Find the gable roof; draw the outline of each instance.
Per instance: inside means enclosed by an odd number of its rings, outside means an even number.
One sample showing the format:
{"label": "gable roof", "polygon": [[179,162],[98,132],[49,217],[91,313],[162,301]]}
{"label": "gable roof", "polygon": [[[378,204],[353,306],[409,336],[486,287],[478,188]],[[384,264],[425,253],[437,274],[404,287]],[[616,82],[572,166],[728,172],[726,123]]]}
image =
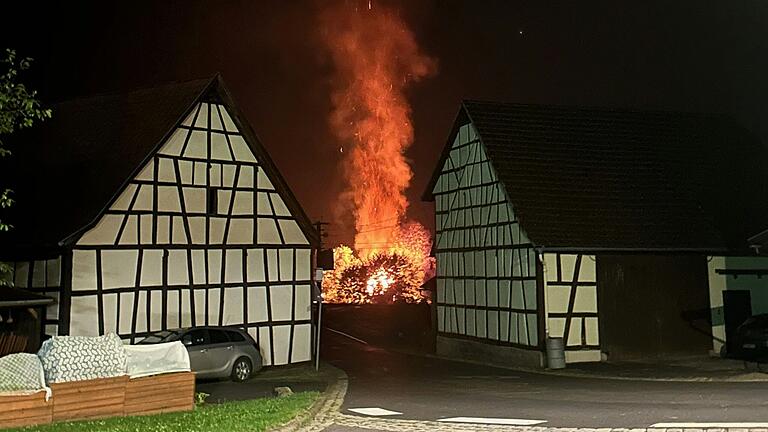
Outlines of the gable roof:
{"label": "gable roof", "polygon": [[11,209],[8,220],[14,227],[10,232],[0,234],[0,254],[7,256],[38,255],[45,249],[54,255],[65,240],[76,241],[80,234],[94,225],[103,211],[107,208],[127,183],[160,147],[196,104],[203,100],[216,100],[226,105],[240,131],[278,190],[286,195],[286,203],[312,244],[316,244],[316,234],[310,222],[248,123],[236,106],[219,75],[211,78],[169,84],[123,93],[104,94],[65,102],[52,106],[53,117],[15,135],[11,143],[13,154],[3,179],[13,189],[16,202]]}
{"label": "gable roof", "polygon": [[768,169],[766,151],[755,138],[728,118],[712,115],[515,104],[474,101],[465,101],[424,197],[428,201],[459,127],[469,122],[473,124],[522,226],[535,246],[544,250],[647,251],[733,253],[747,251],[747,238],[765,227],[768,217],[768,185],[765,174]]}

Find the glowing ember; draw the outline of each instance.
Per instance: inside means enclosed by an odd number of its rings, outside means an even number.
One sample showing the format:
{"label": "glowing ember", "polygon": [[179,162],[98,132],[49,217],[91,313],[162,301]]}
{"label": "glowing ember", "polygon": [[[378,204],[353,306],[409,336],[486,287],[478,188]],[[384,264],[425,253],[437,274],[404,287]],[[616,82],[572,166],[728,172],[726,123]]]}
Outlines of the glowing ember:
{"label": "glowing ember", "polygon": [[337,269],[323,280],[323,285],[327,301],[340,302],[421,301],[419,288],[434,265],[428,257],[431,245],[429,233],[417,223],[404,223],[408,203],[404,193],[410,182],[413,173],[404,156],[405,151],[413,142],[413,129],[410,118],[411,110],[405,96],[406,86],[433,73],[437,62],[421,53],[413,34],[395,11],[384,7],[361,9],[347,7],[346,2],[338,2],[321,14],[322,38],[336,69],[333,85],[331,127],[342,144],[339,148],[347,186],[341,196],[340,213],[353,215],[355,229],[354,246],[357,257],[349,247],[341,246],[333,250]]}

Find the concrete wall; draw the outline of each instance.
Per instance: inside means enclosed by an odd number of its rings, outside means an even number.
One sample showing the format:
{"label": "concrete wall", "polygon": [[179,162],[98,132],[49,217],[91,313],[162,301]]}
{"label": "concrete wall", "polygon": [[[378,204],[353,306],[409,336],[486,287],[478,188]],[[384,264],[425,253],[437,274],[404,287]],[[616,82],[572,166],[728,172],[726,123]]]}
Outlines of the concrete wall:
{"label": "concrete wall", "polygon": [[495,345],[478,341],[453,337],[437,336],[436,347],[437,355],[451,359],[466,360],[503,367],[518,366],[534,368],[540,368],[545,366],[545,360],[542,352],[538,351],[501,345]]}

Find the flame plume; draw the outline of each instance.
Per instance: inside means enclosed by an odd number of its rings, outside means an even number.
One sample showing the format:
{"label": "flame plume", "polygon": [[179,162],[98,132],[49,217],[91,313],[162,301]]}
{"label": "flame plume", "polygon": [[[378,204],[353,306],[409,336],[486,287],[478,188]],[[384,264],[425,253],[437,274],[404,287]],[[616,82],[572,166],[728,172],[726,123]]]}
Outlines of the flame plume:
{"label": "flame plume", "polygon": [[[340,282],[343,268],[356,268],[356,278],[363,278],[354,288],[369,297],[394,292],[402,279],[409,279],[408,288],[417,292],[424,277],[424,263],[428,261],[429,244],[424,252],[413,252],[423,248],[422,240],[430,241],[430,236],[423,227],[404,223],[408,203],[405,193],[413,173],[403,154],[413,143],[413,129],[410,118],[412,111],[404,93],[408,86],[432,74],[436,69],[436,61],[421,52],[412,32],[393,9],[379,6],[372,8],[369,1],[367,10],[352,9],[339,2],[321,14],[321,37],[335,67],[332,97],[331,129],[342,144],[344,174],[347,185],[341,199],[343,208],[351,208],[355,226],[354,248],[360,258],[355,257],[350,249],[337,248],[335,255],[342,265],[329,280]],[[332,290],[339,287],[323,282]],[[421,235],[412,236],[421,229]]]}

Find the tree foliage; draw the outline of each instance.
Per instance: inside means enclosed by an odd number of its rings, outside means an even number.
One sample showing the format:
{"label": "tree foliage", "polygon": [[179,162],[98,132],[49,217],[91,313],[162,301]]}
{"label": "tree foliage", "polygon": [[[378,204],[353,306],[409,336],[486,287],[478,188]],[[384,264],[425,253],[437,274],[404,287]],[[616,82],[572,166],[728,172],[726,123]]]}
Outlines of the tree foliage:
{"label": "tree foliage", "polygon": [[[31,65],[32,58],[19,58],[14,50],[6,49],[5,58],[0,61],[0,106],[0,158],[8,157],[12,155],[3,138],[17,130],[30,127],[37,121],[43,120],[51,117],[51,110],[42,108],[36,92],[27,88],[24,84],[19,82],[19,73],[28,69]],[[0,185],[0,209],[6,209],[14,203],[11,189]],[[8,271],[8,266],[0,262],[0,283],[5,280],[4,276]],[[12,228],[0,218],[0,231],[7,231]]]}

